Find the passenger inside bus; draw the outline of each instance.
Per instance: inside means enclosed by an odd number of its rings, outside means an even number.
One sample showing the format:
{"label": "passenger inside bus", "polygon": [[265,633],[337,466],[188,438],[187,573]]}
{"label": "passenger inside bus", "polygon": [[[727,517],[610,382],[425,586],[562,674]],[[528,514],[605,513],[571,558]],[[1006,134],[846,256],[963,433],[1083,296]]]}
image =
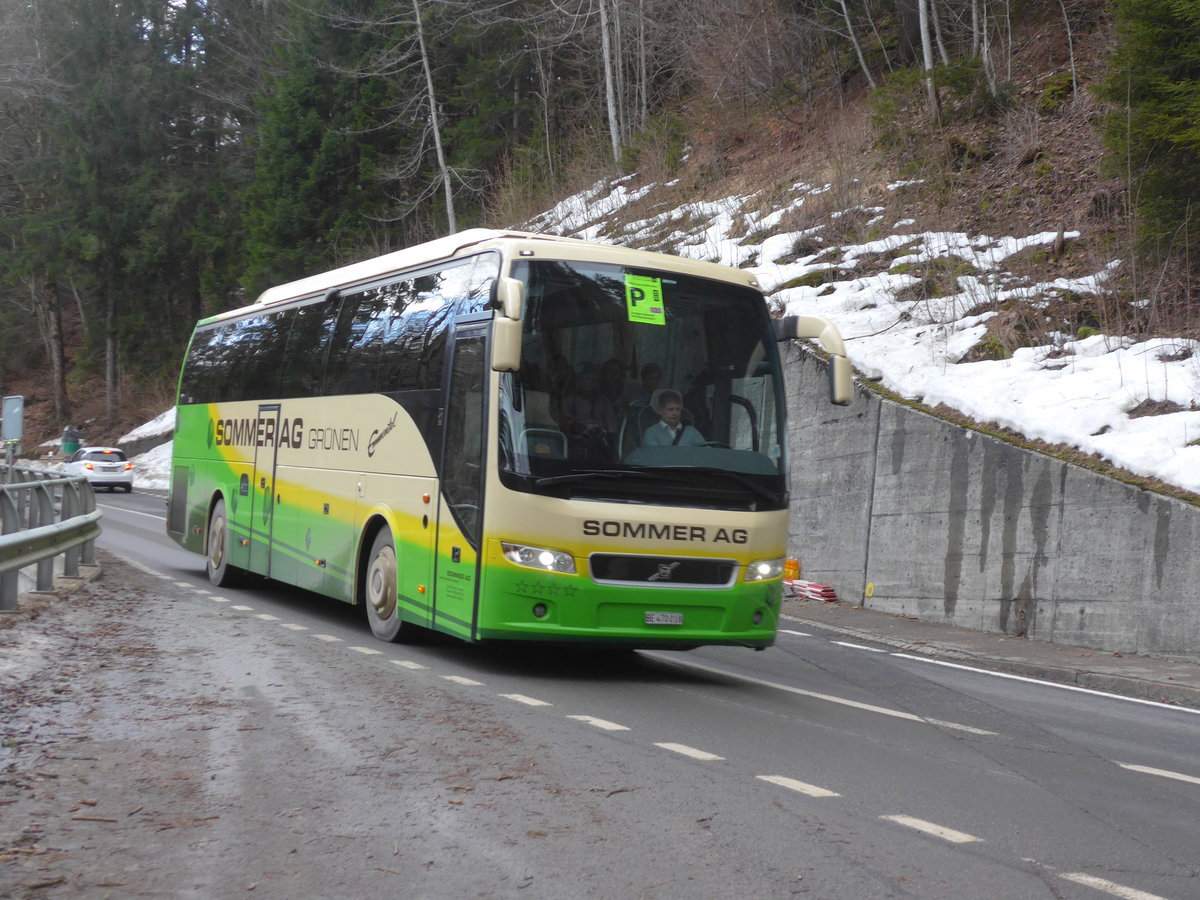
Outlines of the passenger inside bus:
{"label": "passenger inside bus", "polygon": [[571,456],[593,461],[609,459],[613,456],[612,436],[619,427],[619,412],[617,407],[603,391],[599,370],[594,364],[585,364],[579,374],[577,391],[569,396],[562,404],[560,423],[570,439]]}
{"label": "passenger inside bus", "polygon": [[636,407],[649,406],[654,393],[661,385],[663,378],[663,370],[659,363],[646,363],[642,368],[640,375],[641,379],[639,387],[633,392],[630,398],[630,407]]}

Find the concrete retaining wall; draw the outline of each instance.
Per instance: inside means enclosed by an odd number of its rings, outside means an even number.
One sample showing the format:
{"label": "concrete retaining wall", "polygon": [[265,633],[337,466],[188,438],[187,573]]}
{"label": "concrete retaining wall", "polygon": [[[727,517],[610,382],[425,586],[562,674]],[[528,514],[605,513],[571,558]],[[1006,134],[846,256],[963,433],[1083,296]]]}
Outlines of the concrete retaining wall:
{"label": "concrete retaining wall", "polygon": [[858,389],[852,408],[828,405],[824,363],[797,345],[783,348],[789,396],[792,507],[788,550],[801,560],[803,578],[833,586],[843,601],[948,624],[1106,650],[1200,660],[1200,509],[970,431]]}

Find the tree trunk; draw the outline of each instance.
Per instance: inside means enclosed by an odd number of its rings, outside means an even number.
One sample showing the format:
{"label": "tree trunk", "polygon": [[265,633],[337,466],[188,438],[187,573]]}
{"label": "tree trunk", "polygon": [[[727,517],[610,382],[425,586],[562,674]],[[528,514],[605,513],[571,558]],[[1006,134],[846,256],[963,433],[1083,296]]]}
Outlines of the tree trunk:
{"label": "tree trunk", "polygon": [[918,0],[918,7],[923,63],[927,95],[931,113],[936,123],[940,121],[940,105],[937,91],[932,74],[934,69],[933,52],[928,11],[929,0]]}
{"label": "tree trunk", "polygon": [[104,284],[105,300],[105,379],[106,419],[110,422],[115,421],[117,410],[119,406],[117,372],[116,304],[110,285]]}
{"label": "tree trunk", "polygon": [[877,85],[866,63],[861,45],[856,36],[849,12],[846,0],[838,0],[845,21],[848,37],[851,42],[861,68],[871,88],[875,89]]}
{"label": "tree trunk", "polygon": [[607,8],[608,0],[598,0],[600,15],[601,41],[607,109],[611,147],[614,162],[619,161],[621,144],[615,92],[616,87],[613,66],[611,41]]}
{"label": "tree trunk", "polygon": [[425,42],[420,10],[417,0],[412,0],[416,32],[423,70],[425,77],[427,96],[430,112],[430,120],[435,146],[438,167],[443,180],[448,228],[448,233],[456,233],[457,227],[450,170],[447,164],[443,146],[435,90]]}
{"label": "tree trunk", "polygon": [[38,325],[51,367],[51,393],[56,421],[64,422],[71,413],[66,388],[65,344],[63,331],[61,298],[56,284],[36,272],[28,279]]}

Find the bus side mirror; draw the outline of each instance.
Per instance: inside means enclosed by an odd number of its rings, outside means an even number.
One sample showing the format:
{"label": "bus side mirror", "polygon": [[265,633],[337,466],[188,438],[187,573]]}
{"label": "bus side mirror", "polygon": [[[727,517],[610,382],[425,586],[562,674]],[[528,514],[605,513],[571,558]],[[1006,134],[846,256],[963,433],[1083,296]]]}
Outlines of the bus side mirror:
{"label": "bus side mirror", "polygon": [[522,345],[522,324],[521,320],[498,316],[493,319],[492,326],[491,366],[494,371],[515,371],[519,370]]}
{"label": "bus side mirror", "polygon": [[499,314],[494,317],[493,322],[491,354],[493,371],[519,371],[522,346],[522,318],[525,294],[525,285],[522,281],[509,277],[500,277],[496,285],[496,304],[499,308]]}
{"label": "bus side mirror", "polygon": [[525,285],[522,281],[509,277],[502,277],[498,279],[496,290],[496,300],[502,314],[506,319],[518,320],[522,319],[525,293]]}
{"label": "bus side mirror", "polygon": [[801,338],[817,338],[829,355],[829,384],[830,402],[835,405],[850,406],[853,398],[852,368],[846,354],[844,342],[836,327],[829,321],[817,316],[790,316],[774,320],[777,341]]}

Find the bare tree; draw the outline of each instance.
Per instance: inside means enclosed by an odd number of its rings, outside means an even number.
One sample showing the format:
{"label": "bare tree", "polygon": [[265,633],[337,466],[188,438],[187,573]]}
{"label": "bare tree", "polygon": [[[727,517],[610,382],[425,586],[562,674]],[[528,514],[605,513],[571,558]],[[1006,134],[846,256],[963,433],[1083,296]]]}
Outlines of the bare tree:
{"label": "bare tree", "polygon": [[929,6],[930,0],[918,0],[918,9],[921,38],[923,66],[925,73],[925,84],[931,113],[935,119],[940,121],[940,107],[937,89],[933,77],[934,65],[929,16]]}
{"label": "bare tree", "polygon": [[429,117],[435,148],[437,162],[443,183],[446,208],[448,232],[453,234],[457,229],[451,172],[447,164],[442,141],[442,135],[436,94],[424,34],[421,13],[417,0],[412,0],[414,19],[418,50],[425,79]]}
{"label": "bare tree", "polygon": [[851,43],[857,57],[860,67],[872,89],[878,87],[867,65],[860,42],[857,39],[846,0],[837,0],[846,28],[846,35]]}

